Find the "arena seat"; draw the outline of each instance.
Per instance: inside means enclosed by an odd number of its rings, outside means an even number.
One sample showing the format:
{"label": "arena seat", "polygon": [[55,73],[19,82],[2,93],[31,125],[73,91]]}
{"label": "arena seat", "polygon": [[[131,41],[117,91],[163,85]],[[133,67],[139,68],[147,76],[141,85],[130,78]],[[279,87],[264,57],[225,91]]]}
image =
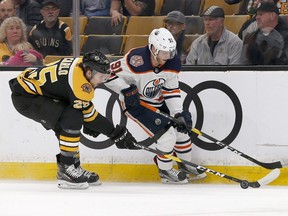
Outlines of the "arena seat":
{"label": "arena seat", "polygon": [[155,0],[155,7],[154,14],[157,16],[161,15],[160,14],[161,9],[163,5],[164,0]]}
{"label": "arena seat", "polygon": [[190,47],[193,41],[201,35],[198,34],[192,34],[188,35],[185,35],[185,36],[183,44],[183,50],[187,51]]}
{"label": "arena seat", "polygon": [[161,13],[162,17],[164,15],[166,16],[169,12],[174,11],[174,10],[179,11],[183,13],[184,11],[184,1],[186,0],[176,0],[178,1],[172,0],[164,0],[163,5],[161,9],[160,15]]}
{"label": "arena seat", "polygon": [[185,16],[186,23],[186,27],[185,32],[187,34],[203,34],[204,32],[204,18],[199,16]]}
{"label": "arena seat", "polygon": [[164,0],[163,5],[160,12],[160,15],[166,15],[170,12],[176,10],[181,12],[185,15],[187,16],[194,15],[199,15],[203,8],[205,0]]}
{"label": "arena seat", "polygon": [[120,24],[116,26],[111,26],[111,17],[103,16],[93,16],[88,19],[88,22],[85,28],[84,33],[86,35],[92,34],[105,35],[112,35],[114,34],[119,35],[124,34],[125,29],[127,24],[128,18],[124,16],[123,15],[122,20]]}
{"label": "arena seat", "polygon": [[184,11],[184,15],[189,16],[189,15],[193,15],[197,16],[202,14],[201,13],[203,9],[205,1],[206,0],[185,0],[184,7],[185,5]]}
{"label": "arena seat", "polygon": [[[88,18],[85,16],[80,16],[79,23],[79,33],[80,35],[84,33],[84,30],[88,21]],[[73,17],[59,17],[59,19],[66,23],[70,28],[73,34],[74,30],[73,21]]]}
{"label": "arena seat", "polygon": [[118,60],[124,57],[123,55],[108,55],[110,54],[106,55],[106,56],[110,62],[113,62]]}
{"label": "arena seat", "polygon": [[80,50],[82,50],[84,44],[86,43],[87,37],[86,35],[80,35]]}
{"label": "arena seat", "polygon": [[128,35],[144,35],[148,34],[149,35],[153,29],[157,28],[164,27],[164,20],[165,16],[131,16],[128,22],[126,32],[125,34]]}
{"label": "arena seat", "polygon": [[215,5],[215,6],[219,6],[223,8],[225,15],[228,15],[239,14],[240,7],[240,3],[235,4],[231,5],[227,4],[224,0],[205,0],[204,7],[204,11],[209,7]]}
{"label": "arena seat", "polygon": [[105,54],[122,55],[122,52],[126,37],[123,35],[88,35],[86,42],[83,46],[81,54],[88,52],[98,49],[99,50]]}
{"label": "arena seat", "polygon": [[148,43],[148,39],[149,35],[129,35],[126,37],[126,41],[124,47],[123,54],[125,54],[129,52],[129,50],[131,50],[133,48],[147,45]]}
{"label": "arena seat", "polygon": [[60,59],[68,57],[73,58],[73,56],[67,56],[53,55],[47,55],[44,59],[44,64],[49,64],[56,61],[60,60]]}
{"label": "arena seat", "polygon": [[239,32],[239,31],[244,23],[245,22],[249,19],[250,19],[250,16],[248,15],[226,15],[225,17],[224,24],[226,28],[236,34],[240,33]]}

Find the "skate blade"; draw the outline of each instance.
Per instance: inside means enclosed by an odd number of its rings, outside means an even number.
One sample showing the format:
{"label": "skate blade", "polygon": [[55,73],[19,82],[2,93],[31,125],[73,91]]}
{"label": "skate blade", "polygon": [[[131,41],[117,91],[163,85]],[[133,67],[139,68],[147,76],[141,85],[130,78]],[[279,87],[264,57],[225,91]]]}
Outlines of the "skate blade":
{"label": "skate blade", "polygon": [[188,182],[188,180],[186,179],[182,181],[173,181],[163,178],[161,178],[161,182],[165,184],[181,184],[179,185],[183,184],[187,184]]}
{"label": "skate blade", "polygon": [[194,175],[188,175],[187,177],[188,181],[193,181],[203,179],[207,177],[207,174],[205,173],[200,173],[202,174]]}
{"label": "skate blade", "polygon": [[58,180],[58,188],[65,189],[86,189],[90,186],[89,185],[87,182],[79,183],[73,183],[62,180]]}
{"label": "skate blade", "polygon": [[89,186],[98,186],[102,185],[102,182],[98,181],[94,182],[88,182]]}

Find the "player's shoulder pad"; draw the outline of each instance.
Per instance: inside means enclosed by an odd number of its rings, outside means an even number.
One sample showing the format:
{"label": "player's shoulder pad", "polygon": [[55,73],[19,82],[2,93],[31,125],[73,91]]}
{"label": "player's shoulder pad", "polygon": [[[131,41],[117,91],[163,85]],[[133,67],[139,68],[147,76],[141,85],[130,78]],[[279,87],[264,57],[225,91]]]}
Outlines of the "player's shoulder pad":
{"label": "player's shoulder pad", "polygon": [[127,64],[132,71],[136,73],[139,72],[144,73],[142,72],[154,70],[152,69],[150,58],[150,51],[147,45],[146,47],[142,47],[136,48],[131,50],[126,57],[126,60]]}
{"label": "player's shoulder pad", "polygon": [[92,86],[85,77],[83,72],[81,68],[77,65],[83,60],[80,58],[76,58],[78,61],[74,68],[70,68],[72,69],[72,74],[70,74],[70,78],[69,78],[71,82],[70,85],[72,84],[72,90],[75,96],[79,99],[85,101],[90,101],[93,99],[94,95],[94,90]]}

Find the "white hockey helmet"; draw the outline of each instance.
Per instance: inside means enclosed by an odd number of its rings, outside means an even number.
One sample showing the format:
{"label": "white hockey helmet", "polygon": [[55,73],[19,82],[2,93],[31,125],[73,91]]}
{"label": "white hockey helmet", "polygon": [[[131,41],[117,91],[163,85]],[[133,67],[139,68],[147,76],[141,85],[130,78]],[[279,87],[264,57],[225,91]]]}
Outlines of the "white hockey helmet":
{"label": "white hockey helmet", "polygon": [[[150,34],[148,40],[149,45],[149,49],[155,59],[160,51],[163,51],[170,52],[170,59],[171,59],[175,56],[176,52],[176,42],[173,36],[170,32],[170,31],[165,28],[161,28],[157,29],[154,29]],[[153,52],[151,48],[153,46],[156,50]]]}

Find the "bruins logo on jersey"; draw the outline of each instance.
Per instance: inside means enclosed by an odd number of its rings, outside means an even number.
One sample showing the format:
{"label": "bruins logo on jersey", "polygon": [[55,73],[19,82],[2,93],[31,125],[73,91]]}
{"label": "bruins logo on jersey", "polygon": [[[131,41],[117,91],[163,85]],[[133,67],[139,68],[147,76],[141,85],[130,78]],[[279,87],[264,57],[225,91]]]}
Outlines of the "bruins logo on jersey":
{"label": "bruins logo on jersey", "polygon": [[91,93],[93,89],[91,85],[92,84],[86,83],[85,83],[81,86],[82,90],[83,91],[90,94]]}

